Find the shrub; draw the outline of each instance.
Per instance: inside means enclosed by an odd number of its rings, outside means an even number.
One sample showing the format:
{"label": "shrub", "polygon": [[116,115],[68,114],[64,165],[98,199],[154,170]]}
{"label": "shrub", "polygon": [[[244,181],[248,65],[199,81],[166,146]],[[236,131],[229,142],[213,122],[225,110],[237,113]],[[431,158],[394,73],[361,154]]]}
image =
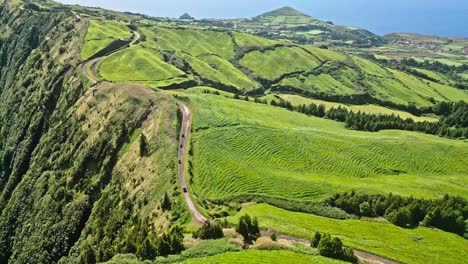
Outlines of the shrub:
{"label": "shrub", "polygon": [[205,240],[208,239],[219,239],[224,237],[224,234],[221,225],[216,223],[207,223],[194,233],[194,237],[196,238],[200,238]]}
{"label": "shrub", "polygon": [[312,241],[311,244],[312,247],[317,248],[321,239],[321,237],[322,237],[320,232],[316,232]]}
{"label": "shrub", "polygon": [[253,219],[247,214],[245,215],[240,217],[238,226],[235,230],[244,237],[244,241],[246,244],[250,244],[257,239],[260,235],[260,231],[257,218],[255,216]]}

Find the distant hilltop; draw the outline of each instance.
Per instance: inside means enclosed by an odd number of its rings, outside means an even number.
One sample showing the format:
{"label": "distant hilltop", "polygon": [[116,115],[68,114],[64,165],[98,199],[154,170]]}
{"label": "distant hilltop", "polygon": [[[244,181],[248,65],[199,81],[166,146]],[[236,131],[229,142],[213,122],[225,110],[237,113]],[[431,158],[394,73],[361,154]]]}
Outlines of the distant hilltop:
{"label": "distant hilltop", "polygon": [[181,18],[179,19],[194,19],[194,17],[193,17],[187,13],[185,13],[179,17]]}

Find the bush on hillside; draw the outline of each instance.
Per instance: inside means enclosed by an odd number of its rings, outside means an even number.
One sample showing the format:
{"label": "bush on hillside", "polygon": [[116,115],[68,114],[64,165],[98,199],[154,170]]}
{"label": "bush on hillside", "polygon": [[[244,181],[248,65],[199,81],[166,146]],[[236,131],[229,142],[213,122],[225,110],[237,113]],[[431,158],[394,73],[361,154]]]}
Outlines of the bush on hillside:
{"label": "bush on hillside", "polygon": [[238,227],[237,225],[236,231],[243,236],[245,244],[252,244],[252,242],[256,240],[260,235],[260,231],[257,218],[255,216],[253,219],[247,214],[245,215],[240,217]]}
{"label": "bush on hillside", "polygon": [[332,238],[329,234],[324,234],[321,238],[319,242],[318,247],[319,254],[323,256],[342,260],[347,261],[353,263],[357,263],[357,258],[353,253],[352,249],[344,247],[342,241],[336,237]]}
{"label": "bush on hillside", "polygon": [[204,240],[213,239],[219,239],[224,237],[224,234],[221,225],[217,223],[212,223],[208,222],[208,223],[204,225],[198,230],[194,233],[194,238],[199,238]]}

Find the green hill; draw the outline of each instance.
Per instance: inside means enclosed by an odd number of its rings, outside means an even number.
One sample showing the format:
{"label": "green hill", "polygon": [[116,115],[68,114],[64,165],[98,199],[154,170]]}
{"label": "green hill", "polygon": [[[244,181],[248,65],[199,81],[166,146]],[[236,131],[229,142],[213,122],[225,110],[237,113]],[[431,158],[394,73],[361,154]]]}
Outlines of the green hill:
{"label": "green hill", "polygon": [[291,7],[284,7],[262,14],[251,19],[244,20],[237,24],[237,29],[248,32],[261,35],[266,35],[271,38],[282,39],[286,39],[301,43],[320,42],[325,42],[331,44],[338,43],[358,46],[361,45],[376,45],[377,43],[384,42],[382,38],[366,30],[359,28],[335,25],[330,22],[323,22],[295,9]]}
{"label": "green hill", "polygon": [[[249,20],[234,20],[205,21],[209,26],[200,26],[196,20],[172,20],[77,6],[66,6],[50,1],[0,0],[0,207],[0,263],[140,263],[178,263],[293,262],[341,263],[331,259],[317,256],[320,250],[311,248],[308,243],[294,243],[287,239],[275,243],[266,235],[250,247],[234,229],[241,214],[248,213],[259,218],[261,228],[272,228],[284,234],[310,239],[317,230],[343,239],[344,245],[403,262],[460,262],[467,249],[463,240],[463,223],[467,220],[468,130],[466,116],[468,93],[458,78],[464,67],[433,69],[426,62],[410,66],[399,62],[380,61],[363,51],[338,52],[321,45],[334,38],[369,45],[380,39],[367,31],[324,23],[289,7],[279,9]],[[192,219],[193,207],[210,220],[210,228],[220,229],[214,222],[219,221],[224,227],[225,238],[203,241],[194,234],[202,224]],[[182,117],[181,101],[188,106],[192,115],[190,134],[180,135]],[[333,199],[344,192],[351,193],[349,208]],[[290,42],[300,35],[321,44],[314,46]],[[188,185],[181,188],[178,175],[185,164]],[[393,199],[368,200],[378,194]],[[188,158],[177,161],[186,149]],[[195,204],[187,203],[185,197],[191,197]]]}

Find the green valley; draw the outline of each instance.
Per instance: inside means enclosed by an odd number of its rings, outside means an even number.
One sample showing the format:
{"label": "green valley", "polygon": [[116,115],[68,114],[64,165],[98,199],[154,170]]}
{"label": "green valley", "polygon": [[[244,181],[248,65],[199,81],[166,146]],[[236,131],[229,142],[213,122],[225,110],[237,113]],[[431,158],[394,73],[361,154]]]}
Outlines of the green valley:
{"label": "green valley", "polygon": [[322,21],[290,7],[283,7],[251,18],[225,19],[195,19],[186,13],[180,19],[62,4],[49,0],[0,0],[0,263],[113,263],[371,263],[463,263],[468,252],[468,75],[467,39],[437,37],[400,33],[378,36],[368,30]]}

